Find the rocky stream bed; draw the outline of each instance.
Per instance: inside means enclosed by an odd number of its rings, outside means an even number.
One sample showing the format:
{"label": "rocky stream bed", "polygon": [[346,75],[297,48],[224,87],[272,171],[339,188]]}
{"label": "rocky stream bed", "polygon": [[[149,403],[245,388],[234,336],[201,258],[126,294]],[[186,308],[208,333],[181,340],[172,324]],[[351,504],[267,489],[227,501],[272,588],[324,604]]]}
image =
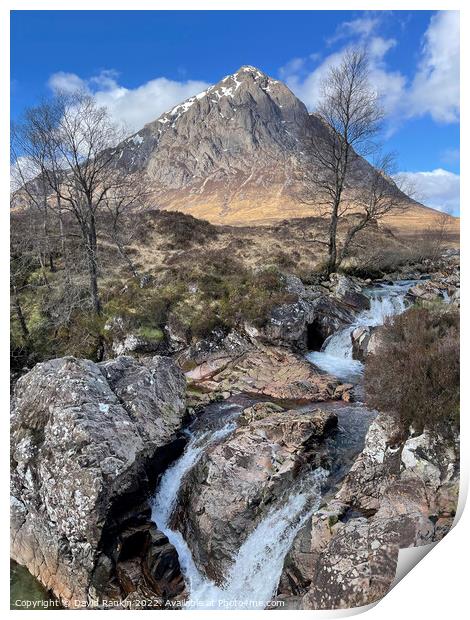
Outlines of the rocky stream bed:
{"label": "rocky stream bed", "polygon": [[[277,310],[263,331],[247,325],[242,332],[214,333],[213,339],[177,350],[172,357],[135,358],[124,356],[98,364],[85,360],[63,358],[39,364],[17,381],[12,408],[12,559],[26,568],[67,607],[170,608],[255,608],[324,609],[365,605],[385,595],[394,578],[398,549],[438,541],[451,526],[458,496],[458,452],[425,433],[402,438],[392,417],[367,409],[362,402],[361,379],[364,359],[376,346],[385,317],[401,312],[418,298],[458,303],[457,262],[450,257],[451,268],[423,278],[420,273],[405,273],[376,283],[335,275],[324,285],[308,287],[292,276],[288,284],[300,300]],[[37,597],[26,584],[22,597]]]}

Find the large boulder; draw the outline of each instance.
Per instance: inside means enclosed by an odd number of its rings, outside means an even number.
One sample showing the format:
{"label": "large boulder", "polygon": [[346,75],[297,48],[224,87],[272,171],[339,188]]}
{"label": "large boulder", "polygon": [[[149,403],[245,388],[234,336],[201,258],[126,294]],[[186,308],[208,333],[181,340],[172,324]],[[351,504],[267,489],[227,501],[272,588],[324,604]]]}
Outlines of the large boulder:
{"label": "large boulder", "polygon": [[398,552],[394,534],[380,522],[372,524],[365,518],[357,518],[344,523],[336,520],[326,512],[320,512],[315,515],[297,536],[291,551],[287,556],[279,587],[278,600],[284,600],[285,608],[308,609],[348,609],[365,605],[377,601],[386,594],[394,578]]}
{"label": "large boulder", "polygon": [[358,279],[349,277],[338,273],[334,273],[330,275],[329,283],[326,284],[333,296],[354,310],[357,311],[365,310],[370,308],[370,301],[368,297],[363,294],[363,284],[359,283]]}
{"label": "large boulder", "polygon": [[99,604],[102,598],[124,598],[131,592],[156,592],[155,583],[159,583],[158,592],[166,598],[180,595],[184,587],[175,550],[158,532],[151,520],[147,497],[157,474],[182,451],[184,441],[177,435],[185,416],[185,380],[183,374],[169,358],[156,357],[140,364],[132,358],[121,358],[100,364],[67,356],[39,364],[18,380],[13,398],[11,433],[11,556],[23,565],[67,606],[78,607]]}
{"label": "large boulder", "polygon": [[262,330],[261,337],[270,344],[293,347],[303,352],[309,349],[319,349],[324,341],[335,332],[353,322],[357,311],[361,304],[355,305],[348,304],[340,294],[336,295],[323,286],[305,286],[300,279],[293,276],[289,276],[286,283],[288,291],[297,294],[298,301],[282,305],[274,308],[267,324]]}
{"label": "large boulder", "polygon": [[357,360],[364,362],[369,354],[374,354],[377,350],[382,340],[383,328],[382,326],[358,326],[351,332],[352,350],[352,357]]}
{"label": "large boulder", "polygon": [[322,464],[326,452],[322,442],[325,437],[336,425],[336,418],[334,414],[317,409],[304,412],[279,410],[273,403],[261,403],[246,410],[241,417],[238,427],[232,435],[206,452],[184,481],[180,493],[178,507],[173,516],[173,526],[180,530],[192,551],[195,562],[209,577],[217,582],[222,582],[227,569],[240,546],[266,513],[272,503],[280,500],[307,468]]}

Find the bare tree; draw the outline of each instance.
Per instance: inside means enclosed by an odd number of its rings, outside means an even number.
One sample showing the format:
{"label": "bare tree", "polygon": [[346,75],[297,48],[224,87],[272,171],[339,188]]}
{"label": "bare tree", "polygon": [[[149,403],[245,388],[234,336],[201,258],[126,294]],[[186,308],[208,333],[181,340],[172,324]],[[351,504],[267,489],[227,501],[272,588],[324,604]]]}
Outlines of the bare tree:
{"label": "bare tree", "polygon": [[367,183],[356,192],[353,199],[356,210],[352,216],[353,222],[348,226],[337,255],[336,267],[340,266],[344,259],[349,255],[354,239],[359,232],[374,224],[392,212],[397,212],[405,209],[403,198],[404,186],[398,184],[393,180],[391,175],[395,171],[393,154],[388,154],[376,159],[367,179]]}
{"label": "bare tree", "polygon": [[16,317],[20,330],[22,336],[23,344],[26,345],[29,339],[30,335],[20,298],[20,293],[25,287],[27,272],[27,264],[30,259],[30,255],[22,249],[19,253],[12,242],[10,250],[10,290],[12,314]]}
{"label": "bare tree", "polygon": [[[348,49],[339,64],[330,68],[322,86],[322,97],[316,113],[322,124],[307,146],[307,154],[311,164],[307,173],[302,173],[303,194],[301,198],[306,203],[319,207],[321,216],[328,218],[328,239],[315,241],[325,244],[328,253],[327,272],[331,273],[337,269],[348,253],[352,241],[357,233],[398,206],[400,193],[398,189],[387,175],[389,164],[388,158],[382,159],[376,171],[371,171],[358,155],[364,156],[371,155],[376,149],[375,139],[380,129],[383,113],[378,96],[370,86],[368,65],[366,53],[361,49]],[[352,213],[356,214],[355,222],[346,232],[345,242],[339,247],[338,231],[339,223]],[[362,211],[359,215],[359,204]]]}
{"label": "bare tree", "polygon": [[51,272],[55,272],[54,255],[54,240],[51,228],[51,210],[48,203],[48,196],[50,192],[44,180],[39,174],[39,170],[33,161],[26,157],[17,155],[17,143],[15,126],[12,130],[11,153],[11,160],[13,164],[11,168],[10,179],[12,188],[11,199],[11,208],[15,208],[16,204],[34,209],[41,220],[41,231],[35,231],[35,239],[44,282],[49,287],[49,283],[46,271],[47,266]]}
{"label": "bare tree", "polygon": [[430,226],[422,233],[421,238],[416,240],[416,251],[419,255],[420,260],[428,258],[433,261],[437,260],[442,254],[445,248],[449,246],[452,242],[452,218],[447,212],[441,212],[436,217]]}
{"label": "bare tree", "polygon": [[107,227],[108,235],[115,246],[119,254],[135,278],[140,279],[140,275],[137,269],[126,250],[126,246],[130,244],[135,234],[135,230],[132,220],[132,210],[142,205],[143,201],[150,196],[150,192],[145,189],[141,179],[135,177],[130,184],[128,175],[125,171],[120,172],[116,171],[116,180],[115,184],[105,196],[104,203],[109,219]]}
{"label": "bare tree", "polygon": [[63,224],[63,214],[70,214],[78,225],[87,265],[90,297],[94,315],[98,317],[102,316],[102,304],[99,289],[98,234],[97,220],[101,214],[113,212],[115,216],[114,226],[117,231],[118,220],[122,213],[136,203],[138,198],[135,182],[116,168],[113,149],[124,135],[112,121],[106,109],[98,106],[93,97],[86,93],[74,93],[70,95],[59,95],[49,102],[28,110],[23,123],[16,132],[19,146],[18,151],[29,159],[40,172],[33,183],[42,183],[47,189],[47,204],[58,212],[61,231]]}

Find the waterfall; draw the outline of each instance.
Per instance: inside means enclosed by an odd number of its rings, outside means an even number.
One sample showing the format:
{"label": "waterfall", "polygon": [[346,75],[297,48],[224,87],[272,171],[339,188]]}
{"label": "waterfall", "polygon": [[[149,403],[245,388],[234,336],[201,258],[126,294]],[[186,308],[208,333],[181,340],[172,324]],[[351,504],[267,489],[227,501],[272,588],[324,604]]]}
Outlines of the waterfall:
{"label": "waterfall", "polygon": [[356,383],[363,372],[363,363],[353,359],[351,334],[358,326],[371,327],[383,325],[387,317],[402,313],[406,308],[405,296],[408,289],[413,285],[414,281],[403,281],[384,287],[373,288],[367,292],[370,299],[370,308],[360,313],[354,323],[330,336],[324,344],[321,351],[312,351],[307,354],[307,359],[322,370],[345,381]]}
{"label": "waterfall", "polygon": [[182,481],[186,473],[190,471],[197,462],[205,449],[209,446],[217,442],[234,431],[236,427],[235,422],[231,421],[226,424],[222,428],[212,432],[207,431],[199,434],[193,435],[186,448],[183,454],[172,466],[167,469],[160,482],[153,502],[152,511],[152,518],[155,522],[161,531],[169,537],[169,522],[177,501],[179,489]]}
{"label": "waterfall", "polygon": [[165,531],[168,527],[168,523],[176,504],[179,488],[185,474],[193,468],[206,447],[217,442],[235,430],[236,425],[232,420],[222,428],[213,432],[207,432],[193,436],[187,446],[181,458],[166,471],[161,480],[153,504],[152,517],[161,531]]}
{"label": "waterfall", "polygon": [[285,556],[289,550],[298,531],[314,511],[318,509],[321,498],[321,486],[327,475],[324,469],[318,468],[293,487],[288,498],[280,498],[241,546],[223,584],[219,586],[207,578],[196,566],[189,547],[180,532],[171,529],[169,523],[176,504],[180,487],[185,474],[195,465],[205,450],[235,430],[235,424],[232,420],[219,430],[193,435],[181,457],[166,471],[161,480],[153,502],[152,519],[177,550],[182,572],[190,595],[186,605],[187,609],[264,609],[275,593],[282,570]]}
{"label": "waterfall", "polygon": [[192,583],[190,597],[185,608],[226,609],[264,609],[275,594],[282,571],[285,557],[291,547],[297,533],[314,511],[319,509],[321,497],[321,486],[328,473],[323,468],[318,468],[306,477],[293,489],[287,498],[280,498],[263,519],[249,535],[240,548],[223,584],[218,586],[200,574]]}

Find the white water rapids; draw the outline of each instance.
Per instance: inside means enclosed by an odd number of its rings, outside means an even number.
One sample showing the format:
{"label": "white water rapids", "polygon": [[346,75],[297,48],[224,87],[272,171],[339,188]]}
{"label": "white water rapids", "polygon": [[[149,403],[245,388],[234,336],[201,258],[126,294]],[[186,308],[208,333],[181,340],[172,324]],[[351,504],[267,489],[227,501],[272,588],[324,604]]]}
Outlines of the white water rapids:
{"label": "white water rapids", "polygon": [[386,318],[403,312],[406,308],[405,296],[409,289],[416,281],[402,281],[391,285],[386,285],[365,291],[370,299],[370,309],[363,311],[357,316],[356,321],[344,329],[337,332],[328,338],[320,351],[309,352],[306,357],[316,366],[328,373],[345,381],[350,381],[354,383],[359,379],[363,371],[363,363],[353,358],[351,334],[358,326],[378,326],[384,324]]}
{"label": "white water rapids", "polygon": [[169,523],[178,498],[179,489],[184,476],[195,465],[205,449],[221,440],[235,429],[235,424],[232,420],[219,430],[194,434],[181,457],[163,475],[153,502],[152,517],[159,529],[166,535],[177,551],[181,567],[190,595],[185,607],[189,609],[264,609],[275,594],[286,556],[298,531],[314,511],[318,509],[321,498],[321,485],[327,476],[326,470],[319,468],[304,478],[291,492],[288,498],[280,498],[242,544],[229,570],[223,585],[219,586],[207,578],[196,566],[189,547],[180,532],[171,529]]}

